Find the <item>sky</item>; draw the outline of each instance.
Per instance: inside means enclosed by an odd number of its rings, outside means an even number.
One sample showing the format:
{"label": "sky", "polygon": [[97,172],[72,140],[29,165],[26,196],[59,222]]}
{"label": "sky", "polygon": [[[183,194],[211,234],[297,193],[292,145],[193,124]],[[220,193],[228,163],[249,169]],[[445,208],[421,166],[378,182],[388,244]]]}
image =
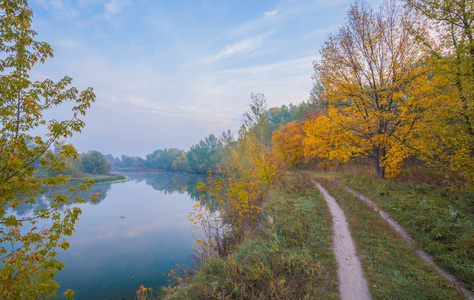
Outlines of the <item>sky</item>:
{"label": "sky", "polygon": [[[54,51],[54,58],[47,60],[45,64],[35,66],[31,74],[33,80],[51,79],[56,81],[67,75],[73,78],[73,85],[81,90],[92,86],[96,95],[96,101],[83,119],[86,125],[82,131],[69,140],[80,152],[98,150],[104,154],[138,156],[143,157],[157,149],[174,148],[185,150],[211,134],[219,135],[229,129],[236,135],[244,112],[248,110],[251,93],[264,93],[268,107],[302,103],[308,100],[312,84],[313,62],[319,60],[319,50],[330,33],[334,34],[343,23],[348,9],[354,1],[340,0],[201,0],[28,0],[33,12],[33,28],[38,33],[36,39],[50,44]],[[71,117],[66,105],[51,115],[58,119]],[[380,0],[372,0],[368,3],[377,8]]]}

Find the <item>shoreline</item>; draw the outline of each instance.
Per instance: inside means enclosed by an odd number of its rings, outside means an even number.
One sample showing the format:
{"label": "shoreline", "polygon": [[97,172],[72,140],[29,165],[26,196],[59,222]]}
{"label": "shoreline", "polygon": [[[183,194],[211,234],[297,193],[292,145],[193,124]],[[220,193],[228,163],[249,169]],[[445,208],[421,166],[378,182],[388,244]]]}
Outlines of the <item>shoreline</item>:
{"label": "shoreline", "polygon": [[76,178],[68,179],[66,185],[69,185],[79,183],[83,183],[85,179],[90,179],[94,180],[96,186],[97,184],[112,183],[121,182],[129,180],[130,178],[126,176],[118,174],[110,174],[113,176],[105,177],[93,178],[89,177],[81,178]]}

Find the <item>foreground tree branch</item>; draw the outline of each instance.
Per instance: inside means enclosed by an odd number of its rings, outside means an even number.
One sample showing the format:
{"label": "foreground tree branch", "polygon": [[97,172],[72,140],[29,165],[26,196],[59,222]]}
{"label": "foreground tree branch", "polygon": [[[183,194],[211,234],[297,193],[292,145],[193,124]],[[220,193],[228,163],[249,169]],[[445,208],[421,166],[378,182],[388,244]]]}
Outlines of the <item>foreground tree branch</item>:
{"label": "foreground tree branch", "polygon": [[[67,177],[62,175],[52,176],[63,169],[67,158],[77,156],[77,152],[72,145],[63,145],[58,153],[51,152],[49,147],[60,140],[71,137],[73,133],[80,132],[85,123],[77,117],[85,114],[86,110],[96,98],[90,87],[80,93],[75,87],[69,87],[73,79],[66,77],[56,83],[50,80],[32,82],[28,73],[38,63],[44,63],[46,59],[53,56],[53,51],[48,44],[34,40],[36,33],[31,28],[32,12],[25,0],[13,0],[0,2],[0,49],[2,60],[0,60],[0,238],[0,298],[20,298],[37,299],[43,297],[54,297],[59,286],[53,279],[65,265],[55,259],[57,248],[67,249],[69,245],[65,238],[71,235],[81,210],[71,204],[85,202],[78,194],[88,190],[92,182],[88,181],[81,185],[69,190],[69,195],[53,194],[47,208],[34,208],[29,217],[19,217],[16,212],[17,208],[27,204],[36,207],[37,199],[45,196],[45,187],[66,183]],[[68,101],[75,103],[70,118],[63,120],[48,120],[43,117],[44,113]],[[43,136],[33,135],[39,129],[47,133]],[[73,295],[69,291],[66,296]]]}

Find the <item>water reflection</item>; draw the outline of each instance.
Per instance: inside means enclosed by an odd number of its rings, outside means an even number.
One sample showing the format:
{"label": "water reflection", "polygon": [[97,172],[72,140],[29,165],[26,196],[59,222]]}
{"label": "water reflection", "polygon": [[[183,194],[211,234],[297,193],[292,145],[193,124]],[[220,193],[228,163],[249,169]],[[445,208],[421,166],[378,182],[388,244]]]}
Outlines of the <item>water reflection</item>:
{"label": "water reflection", "polygon": [[[196,201],[199,200],[200,193],[197,189],[198,182],[206,182],[206,175],[171,172],[120,172],[120,175],[128,176],[128,179],[137,183],[144,182],[152,187],[156,190],[163,192],[164,194],[183,193],[187,194],[189,198]],[[36,198],[36,204],[27,204],[20,206],[15,209],[15,214],[19,216],[24,216],[30,214],[35,210],[47,208],[49,204],[49,199],[53,198],[53,193],[58,193],[70,196],[72,195],[67,188],[61,188],[59,189],[52,189],[48,191],[41,197]],[[93,205],[97,205],[101,202],[106,199],[108,191],[110,190],[113,183],[103,183],[93,185],[91,189],[85,192],[78,193],[78,196],[83,198],[87,202]],[[102,198],[99,198],[97,202],[93,202],[87,197],[93,193],[101,193]],[[72,206],[76,203],[71,203],[66,206]]]}
{"label": "water reflection", "polygon": [[138,182],[145,181],[147,185],[151,186],[156,190],[164,192],[165,194],[180,193],[185,193],[192,199],[198,201],[200,194],[197,189],[198,182],[205,182],[207,175],[172,172],[121,172],[120,174],[128,177],[132,180]]}
{"label": "water reflection", "polygon": [[199,195],[196,187],[198,182],[205,180],[205,176],[175,173],[123,172],[130,180],[124,182],[95,185],[91,192],[101,192],[104,196],[98,204],[86,203],[79,205],[83,212],[76,226],[76,230],[69,240],[71,247],[57,256],[68,266],[56,279],[62,285],[58,295],[69,288],[75,290],[75,299],[134,299],[134,293],[141,284],[156,290],[167,283],[167,277],[163,275],[175,268],[177,263],[189,263],[195,244],[188,218]]}
{"label": "water reflection", "polygon": [[[35,198],[36,204],[29,204],[18,206],[15,210],[15,214],[19,216],[25,216],[30,214],[35,210],[41,209],[48,208],[49,203],[49,199],[53,199],[53,194],[58,193],[70,196],[72,195],[67,188],[62,188],[58,189],[53,189],[49,190],[41,197]],[[93,185],[91,189],[85,192],[81,192],[76,195],[81,197],[87,202],[91,203],[92,205],[96,205],[106,198],[107,194],[111,187],[111,183],[106,183],[102,184]],[[87,197],[93,193],[97,193],[97,192],[101,193],[102,197],[103,198],[99,198],[97,202],[93,202]],[[71,203],[65,206],[74,206],[76,203]]]}

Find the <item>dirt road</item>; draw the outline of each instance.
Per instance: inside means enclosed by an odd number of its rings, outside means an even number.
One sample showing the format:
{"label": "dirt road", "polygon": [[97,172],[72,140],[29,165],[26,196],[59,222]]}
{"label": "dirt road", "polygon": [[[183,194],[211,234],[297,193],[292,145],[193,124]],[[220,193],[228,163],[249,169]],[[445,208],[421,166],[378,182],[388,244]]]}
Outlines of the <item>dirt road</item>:
{"label": "dirt road", "polygon": [[359,299],[357,300],[371,299],[366,279],[365,279],[360,262],[357,256],[356,249],[352,238],[349,229],[343,210],[339,206],[334,198],[330,196],[318,182],[314,181],[314,183],[323,195],[328,205],[332,217],[333,227],[333,244],[335,255],[338,265],[338,271],[340,295],[342,300],[346,300]]}

